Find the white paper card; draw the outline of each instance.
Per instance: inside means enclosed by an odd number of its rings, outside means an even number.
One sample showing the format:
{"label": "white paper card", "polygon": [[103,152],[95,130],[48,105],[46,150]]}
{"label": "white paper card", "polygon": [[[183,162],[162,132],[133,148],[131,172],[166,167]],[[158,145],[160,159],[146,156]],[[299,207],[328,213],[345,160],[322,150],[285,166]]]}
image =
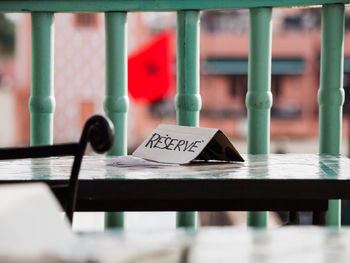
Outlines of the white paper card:
{"label": "white paper card", "polygon": [[183,164],[188,163],[194,160],[201,160],[206,161],[210,160],[223,161],[244,161],[241,156],[228,139],[220,130],[213,128],[202,128],[162,124],[157,127],[147,139],[136,149],[132,155],[144,159],[164,163],[170,163]]}

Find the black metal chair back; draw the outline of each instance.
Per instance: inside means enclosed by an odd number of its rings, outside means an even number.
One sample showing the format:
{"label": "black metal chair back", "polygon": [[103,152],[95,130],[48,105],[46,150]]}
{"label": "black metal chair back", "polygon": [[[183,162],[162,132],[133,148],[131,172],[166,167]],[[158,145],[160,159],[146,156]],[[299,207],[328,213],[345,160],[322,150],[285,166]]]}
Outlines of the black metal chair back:
{"label": "black metal chair back", "polygon": [[75,209],[78,187],[78,177],[83,156],[88,142],[90,143],[94,151],[98,153],[103,153],[109,150],[113,144],[114,132],[114,128],[112,122],[108,119],[100,115],[94,115],[87,120],[84,126],[80,140],[78,143],[70,143],[51,145],[25,147],[5,148],[0,149],[0,160],[31,158],[38,158],[70,155],[75,156],[71,171],[71,175],[68,184],[55,186],[54,188],[66,192],[68,199],[64,209],[67,217],[72,224],[73,214]]}

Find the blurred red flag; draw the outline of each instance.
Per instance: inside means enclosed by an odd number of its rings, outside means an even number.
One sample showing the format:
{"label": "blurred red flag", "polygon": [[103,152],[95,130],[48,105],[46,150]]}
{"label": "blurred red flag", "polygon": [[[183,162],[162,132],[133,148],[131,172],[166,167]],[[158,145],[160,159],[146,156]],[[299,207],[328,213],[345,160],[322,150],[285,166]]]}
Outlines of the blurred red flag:
{"label": "blurred red flag", "polygon": [[172,84],[172,67],[173,60],[172,33],[168,32],[164,32],[158,35],[145,45],[129,56],[128,63],[128,88],[130,96],[136,101],[140,102],[151,103],[155,102],[165,97],[170,91]]}

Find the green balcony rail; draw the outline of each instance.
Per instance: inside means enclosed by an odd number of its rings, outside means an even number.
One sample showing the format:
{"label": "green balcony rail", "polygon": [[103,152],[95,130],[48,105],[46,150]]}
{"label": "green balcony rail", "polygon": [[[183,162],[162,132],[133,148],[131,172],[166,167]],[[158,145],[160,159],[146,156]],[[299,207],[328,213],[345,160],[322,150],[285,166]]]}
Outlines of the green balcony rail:
{"label": "green balcony rail", "polygon": [[[318,94],[319,110],[319,153],[326,154],[340,154],[342,115],[342,107],[345,99],[343,85],[343,72],[344,56],[343,52],[344,38],[344,5],[339,4],[335,5],[325,5],[322,9],[322,38],[321,55],[320,86]],[[333,226],[340,226],[340,200],[329,200],[329,209],[327,215],[327,224]]]}
{"label": "green balcony rail", "polygon": [[[248,122],[248,154],[268,154],[270,142],[270,112],[272,104],[271,81],[271,22],[272,8],[266,7],[261,8],[254,8],[250,9],[250,30],[248,68],[248,89],[246,97],[247,114]],[[248,226],[266,227],[268,219],[267,212],[260,211],[248,213]]]}
{"label": "green balcony rail", "polygon": [[31,120],[31,145],[36,145],[53,144],[53,115],[55,107],[55,103],[53,85],[53,19],[53,13],[45,12],[38,12],[31,15],[31,39],[32,37],[31,53],[32,57],[31,62],[31,96],[29,101],[29,105]]}
{"label": "green balcony rail", "polygon": [[[0,12],[24,12],[31,13],[32,29],[32,73],[31,94],[29,105],[31,116],[31,145],[52,144],[53,132],[53,118],[55,103],[53,88],[53,38],[54,12],[104,12],[106,33],[106,95],[104,105],[106,115],[110,117],[116,128],[116,137],[114,145],[108,155],[125,155],[127,147],[127,128],[126,123],[129,104],[127,93],[127,59],[126,40],[127,12],[164,11],[177,11],[177,90],[176,101],[177,121],[178,125],[199,126],[199,115],[201,107],[199,76],[199,15],[201,10],[250,9],[250,40],[248,66],[248,90],[246,100],[248,116],[248,154],[268,154],[270,141],[270,111],[272,103],[271,87],[271,15],[274,7],[322,6],[322,39],[320,87],[318,97],[320,117],[319,153],[340,154],[342,115],[342,107],[344,100],[344,91],[342,86],[344,57],[343,53],[344,33],[344,5],[350,3],[350,0],[342,1],[334,0],[201,0],[41,0],[0,0]],[[330,200],[327,221],[327,225],[340,226],[340,200]],[[196,212],[178,212],[176,224],[180,227],[195,227],[196,219]],[[248,225],[255,227],[267,227],[267,213],[262,211],[248,214]],[[107,225],[123,227],[123,213],[119,214],[108,214],[106,218]]]}
{"label": "green balcony rail", "polygon": [[[186,10],[186,11],[177,11],[177,94],[175,98],[175,103],[177,115],[177,124],[185,126],[199,126],[199,114],[201,107],[201,98],[199,92],[199,11]],[[196,219],[196,214],[193,212],[182,212],[177,214],[177,226],[182,227],[195,227]]]}
{"label": "green balcony rail", "polygon": [[[110,155],[120,156],[127,155],[127,113],[129,106],[127,83],[127,12],[105,12],[105,18],[106,46],[106,95],[104,103],[104,109],[106,114],[117,128],[116,131],[112,148],[107,154]],[[105,218],[105,225],[111,228],[124,228],[124,214],[120,212],[118,213],[106,213]]]}
{"label": "green balcony rail", "polygon": [[0,10],[4,12],[37,12],[41,11],[48,12],[100,12],[123,11],[133,12],[156,11],[169,11],[192,10],[209,10],[232,9],[252,8],[261,7],[298,7],[313,6],[331,4],[346,4],[350,2],[349,0],[344,1],[334,0],[248,0],[215,0],[217,1],[209,0],[58,0],[5,0],[0,2]]}

